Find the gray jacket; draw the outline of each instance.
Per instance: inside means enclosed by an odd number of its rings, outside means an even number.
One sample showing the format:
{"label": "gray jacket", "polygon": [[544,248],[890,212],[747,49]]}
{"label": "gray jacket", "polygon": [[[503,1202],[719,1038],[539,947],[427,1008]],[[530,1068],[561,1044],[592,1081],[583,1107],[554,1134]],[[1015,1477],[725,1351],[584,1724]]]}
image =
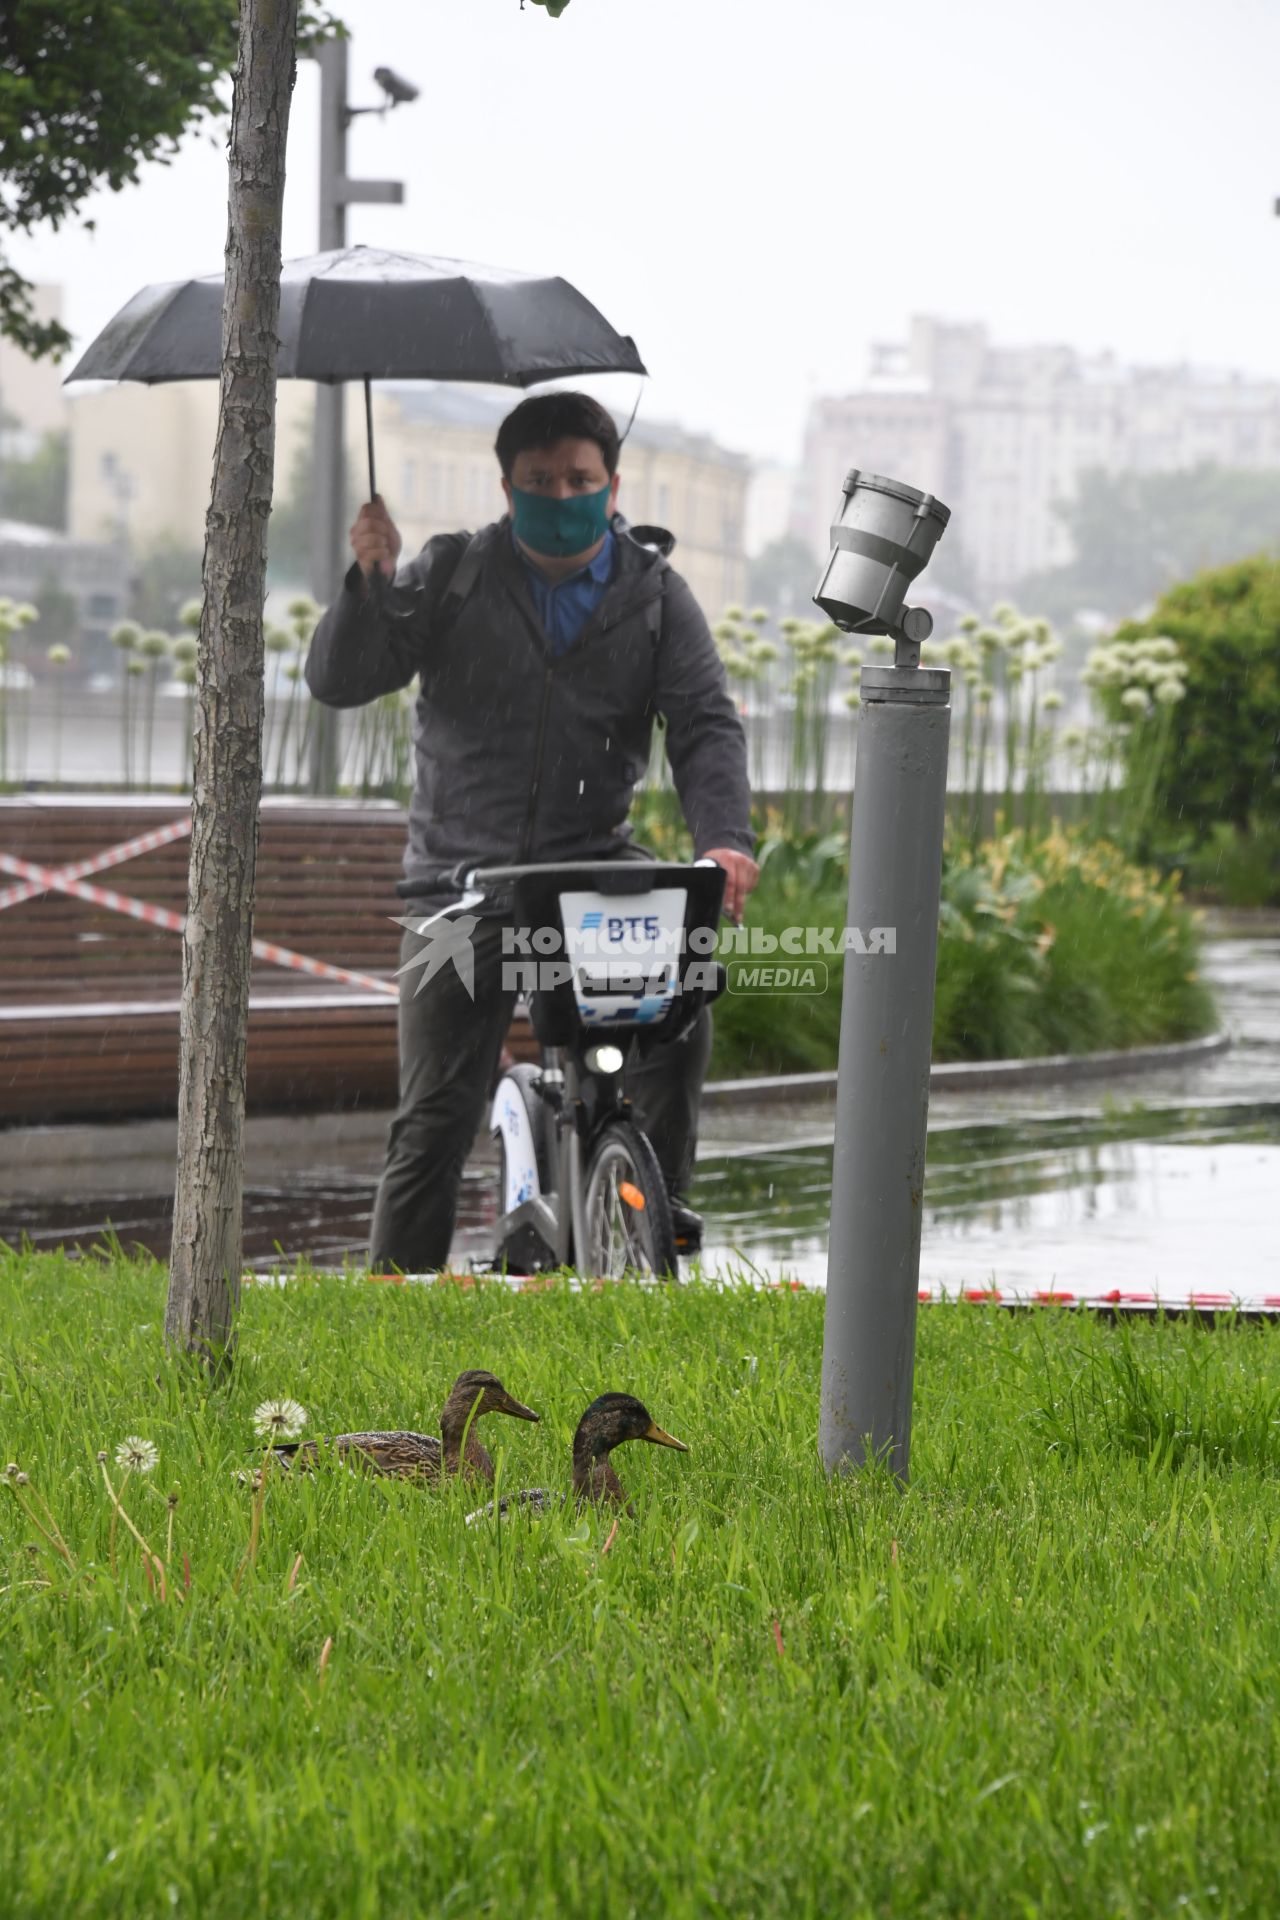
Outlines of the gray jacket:
{"label": "gray jacket", "polygon": [[627,818],[636,785],[646,770],[655,713],[666,720],[668,757],[695,848],[753,851],[745,739],[708,626],[686,582],[666,562],[672,537],[649,529],[633,531],[617,516],[617,568],[603,599],[572,646],[555,656],[531,600],[506,518],[470,538],[464,533],[436,536],[398,572],[394,584],[365,593],[355,566],[314,634],[304,672],[314,697],[338,709],[360,705],[420,678],[415,734],[417,763],[404,872],[424,888],[457,865],[544,862],[624,855],[632,833]]}

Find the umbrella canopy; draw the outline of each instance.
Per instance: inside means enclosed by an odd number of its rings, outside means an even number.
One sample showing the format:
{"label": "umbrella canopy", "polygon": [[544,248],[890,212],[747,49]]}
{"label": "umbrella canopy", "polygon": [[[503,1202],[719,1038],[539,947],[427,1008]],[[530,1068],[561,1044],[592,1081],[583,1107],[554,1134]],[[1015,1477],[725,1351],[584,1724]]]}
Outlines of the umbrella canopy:
{"label": "umbrella canopy", "polygon": [[[371,491],[376,491],[372,452],[370,380],[397,378],[526,386],[560,377],[607,372],[647,372],[631,338],[617,333],[595,306],[564,279],[446,259],[357,246],[285,262],[281,276],[278,376],[332,383],[358,379],[365,383]],[[67,377],[68,382],[92,379],[134,380],[149,383],[219,377],[221,362],[222,273],[191,280],[145,287],[108,323]]]}
{"label": "umbrella canopy", "polygon": [[[281,278],[279,376],[326,382],[393,378],[523,385],[575,374],[646,371],[631,338],[617,333],[594,306],[565,279],[373,248],[352,247],[284,263]],[[129,379],[150,383],[216,377],[220,371],[223,274],[144,288],[109,322],[69,375],[68,380]]]}

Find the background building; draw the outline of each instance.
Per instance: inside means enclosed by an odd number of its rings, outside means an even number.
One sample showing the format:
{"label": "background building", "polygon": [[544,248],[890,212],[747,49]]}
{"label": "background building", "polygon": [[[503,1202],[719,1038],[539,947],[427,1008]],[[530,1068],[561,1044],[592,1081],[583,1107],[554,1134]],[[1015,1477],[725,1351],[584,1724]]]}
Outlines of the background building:
{"label": "background building", "polygon": [[[82,394],[71,403],[70,527],[82,539],[120,541],[135,555],[162,542],[197,551],[202,547],[216,425],[218,385],[211,381],[144,387],[127,383]],[[498,424],[519,398],[458,387],[421,385],[375,388],[374,413],[379,485],[411,553],[435,532],[477,527],[505,512],[493,446]],[[636,420],[623,453],[621,507],[632,522],[664,525],[677,536],[675,560],[712,619],[746,591],[744,540],[750,464],[747,458],[677,426]],[[285,381],[278,388],[276,532],[292,519],[289,541],[281,539],[271,572],[278,584],[308,584],[305,491],[315,392],[309,383]],[[348,490],[352,504],[367,492],[364,413],[358,392],[351,392],[346,411]]]}
{"label": "background building", "polygon": [[[203,549],[205,520],[210,500],[219,393],[217,380],[144,385],[133,382],[69,389],[68,420],[70,439],[69,530],[78,539],[123,541],[134,553],[164,542],[198,551]],[[290,474],[300,444],[309,440],[315,392],[309,382],[281,381],[277,401],[277,475]]]}
{"label": "background building", "polygon": [[1190,367],[1125,367],[1110,354],[1087,358],[1064,346],[996,347],[982,326],[915,318],[905,342],[875,348],[867,385],[856,393],[815,401],[807,423],[802,474],[793,505],[793,529],[819,557],[828,550],[828,529],[849,467],[882,471],[939,495],[953,510],[953,522],[929,574],[963,582],[980,602],[998,599],[1027,576],[1072,560],[1071,535],[1055,504],[1075,498],[1082,473],[1094,469],[1113,475],[1168,472],[1208,465],[1234,469],[1280,470],[1280,384]]}
{"label": "background building", "polygon": [[[61,383],[68,367],[58,366],[49,360],[34,362],[12,342],[0,336],[0,435],[20,435],[29,443],[46,433],[61,431],[66,427],[66,397]],[[40,284],[33,289],[32,302],[36,318],[43,323],[61,319],[61,288]]]}
{"label": "background building", "polygon": [[77,670],[82,675],[109,662],[109,629],[124,615],[127,584],[121,551],[111,544],[78,540],[44,527],[0,519],[0,597],[41,607],[41,622],[12,636],[8,645],[15,661],[39,675],[46,670],[46,647],[52,643],[78,641]]}
{"label": "background building", "polygon": [[[33,361],[11,342],[0,337],[0,597],[39,607],[40,622],[11,635],[8,644],[10,671],[39,678],[51,671],[46,658],[50,644],[72,644],[77,675],[83,677],[109,657],[109,629],[126,612],[127,568],[122,548],[104,533],[75,538],[66,531],[67,436],[71,409],[62,383],[67,367],[48,360]],[[43,284],[33,290],[35,317],[45,322],[61,318],[61,289]]]}
{"label": "background building", "polygon": [[748,559],[753,560],[768,548],[790,536],[794,497],[801,477],[798,467],[778,462],[758,462],[753,467],[747,499],[745,530],[745,548]]}

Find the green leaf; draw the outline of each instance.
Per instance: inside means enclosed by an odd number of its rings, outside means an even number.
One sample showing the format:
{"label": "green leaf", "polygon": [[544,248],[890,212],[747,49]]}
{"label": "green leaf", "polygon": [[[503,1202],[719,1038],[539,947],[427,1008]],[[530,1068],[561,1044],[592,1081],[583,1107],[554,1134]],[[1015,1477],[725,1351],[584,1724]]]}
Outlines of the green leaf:
{"label": "green leaf", "polygon": [[[23,0],[20,6],[0,6],[0,232],[29,232],[45,224],[55,229],[103,187],[115,191],[135,182],[144,163],[170,161],[187,131],[226,115],[230,93],[225,83],[237,55],[239,11],[232,0],[60,0]],[[33,358],[59,357],[72,342],[64,327],[35,319],[31,284],[0,252],[0,333]],[[298,48],[306,53],[318,40],[343,31],[327,10],[306,0],[299,10]]]}

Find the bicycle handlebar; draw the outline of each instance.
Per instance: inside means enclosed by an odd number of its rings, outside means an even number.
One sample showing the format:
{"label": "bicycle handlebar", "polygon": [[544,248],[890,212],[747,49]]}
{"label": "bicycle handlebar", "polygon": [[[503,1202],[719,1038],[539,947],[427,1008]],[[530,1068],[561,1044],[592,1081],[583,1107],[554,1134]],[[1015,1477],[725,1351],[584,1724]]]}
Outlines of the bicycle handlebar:
{"label": "bicycle handlebar", "polygon": [[717,867],[719,862],[706,858],[687,863],[634,860],[595,860],[520,864],[490,867],[471,867],[462,862],[434,877],[408,878],[397,883],[396,890],[401,898],[440,897],[447,893],[470,894],[479,888],[482,899],[534,876],[546,879],[563,876],[567,883],[587,880],[598,891],[639,892],[665,881],[671,885],[687,878],[694,871]]}
{"label": "bicycle handlebar", "polygon": [[589,861],[555,862],[472,869],[463,873],[464,884],[468,887],[485,884],[506,885],[534,875],[546,878],[563,876],[570,880],[586,875],[624,878],[629,881],[642,877],[648,883],[663,879],[671,880],[687,877],[691,872],[717,866],[717,862],[705,858],[694,862],[622,861]]}

